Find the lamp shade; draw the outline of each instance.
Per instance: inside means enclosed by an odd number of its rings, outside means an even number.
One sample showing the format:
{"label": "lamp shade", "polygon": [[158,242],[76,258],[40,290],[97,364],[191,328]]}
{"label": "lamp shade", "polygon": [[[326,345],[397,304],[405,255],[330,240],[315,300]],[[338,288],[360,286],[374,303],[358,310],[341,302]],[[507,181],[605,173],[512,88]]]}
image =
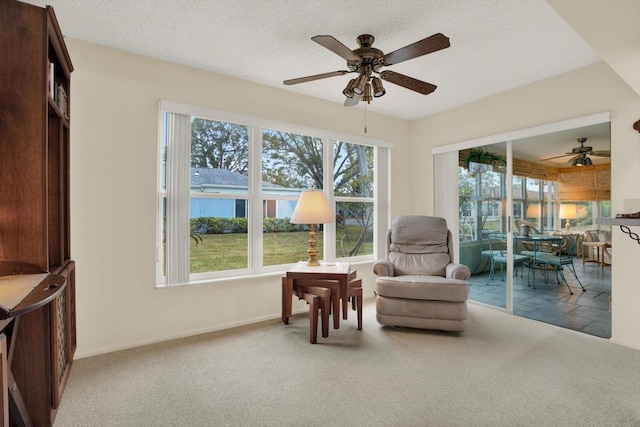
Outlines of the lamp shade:
{"label": "lamp shade", "polygon": [[296,206],[290,220],[291,223],[296,224],[320,224],[329,223],[334,221],[334,217],[325,194],[321,191],[308,190],[301,193]]}
{"label": "lamp shade", "polygon": [[576,205],[574,204],[562,204],[561,206],[560,204],[559,217],[561,219],[576,219],[577,217],[577,212]]}
{"label": "lamp shade", "polygon": [[540,213],[539,205],[537,204],[531,204],[527,206],[526,217],[529,218],[538,218]]}

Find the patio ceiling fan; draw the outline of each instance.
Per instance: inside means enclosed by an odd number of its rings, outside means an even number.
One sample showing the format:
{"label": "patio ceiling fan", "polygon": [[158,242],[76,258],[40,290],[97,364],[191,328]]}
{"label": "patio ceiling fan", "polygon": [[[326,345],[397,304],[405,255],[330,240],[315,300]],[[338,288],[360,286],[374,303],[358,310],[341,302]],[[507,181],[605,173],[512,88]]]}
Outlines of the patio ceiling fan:
{"label": "patio ceiling fan", "polygon": [[584,144],[588,139],[583,137],[576,140],[580,143],[580,147],[574,147],[571,152],[565,153],[565,154],[548,158],[542,159],[542,161],[545,161],[568,156],[574,156],[571,158],[566,162],[574,166],[590,166],[592,163],[591,159],[587,156],[604,157],[610,157],[610,151],[594,151],[592,147],[588,146],[584,146]]}
{"label": "patio ceiling fan", "polygon": [[282,84],[293,85],[331,77],[340,76],[350,73],[357,73],[357,77],[350,80],[342,92],[346,97],[344,106],[356,106],[361,100],[368,103],[375,97],[382,97],[386,92],[381,79],[425,95],[432,93],[438,86],[389,70],[381,71],[381,68],[392,65],[450,47],[449,39],[440,32],[431,36],[394,51],[386,54],[377,48],[372,47],[374,36],[367,34],[363,34],[357,37],[359,48],[352,50],[330,35],[317,35],[310,39],[335,53],[347,61],[347,69],[286,80]]}

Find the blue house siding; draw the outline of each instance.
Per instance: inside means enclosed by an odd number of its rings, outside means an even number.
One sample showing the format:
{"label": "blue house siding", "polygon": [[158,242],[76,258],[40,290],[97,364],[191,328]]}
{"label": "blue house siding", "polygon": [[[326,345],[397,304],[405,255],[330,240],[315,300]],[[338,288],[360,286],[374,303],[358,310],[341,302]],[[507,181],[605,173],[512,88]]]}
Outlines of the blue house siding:
{"label": "blue house siding", "polygon": [[[237,194],[239,198],[245,196],[248,192],[248,176],[236,172],[222,169],[191,167],[191,193],[204,193]],[[190,218],[209,217],[230,218],[247,216],[247,204],[245,199],[217,199],[192,197],[190,204]],[[268,217],[285,218],[290,218],[295,208],[297,201],[291,200],[271,200],[272,205],[265,209],[264,215]],[[270,194],[279,195],[298,195],[302,189],[288,188],[263,181],[262,187],[266,197]]]}
{"label": "blue house siding", "polygon": [[276,218],[289,218],[291,217],[297,203],[297,201],[289,200],[278,200],[276,207]]}
{"label": "blue house siding", "polygon": [[234,199],[221,199],[199,198],[191,198],[190,205],[190,218],[203,217],[217,217],[232,218],[236,216],[235,210],[236,202]]}

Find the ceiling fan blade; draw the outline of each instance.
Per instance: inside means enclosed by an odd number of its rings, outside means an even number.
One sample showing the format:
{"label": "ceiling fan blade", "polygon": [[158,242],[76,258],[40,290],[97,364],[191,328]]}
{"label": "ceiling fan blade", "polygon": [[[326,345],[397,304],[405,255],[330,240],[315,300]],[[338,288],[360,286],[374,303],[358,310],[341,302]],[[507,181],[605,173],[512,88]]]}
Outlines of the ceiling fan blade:
{"label": "ceiling fan blade", "polygon": [[299,78],[291,79],[283,81],[283,84],[288,85],[292,85],[312,81],[331,77],[340,76],[352,72],[345,70],[336,71],[308,76]]}
{"label": "ceiling fan blade", "polygon": [[437,86],[429,83],[424,82],[402,74],[387,70],[380,73],[380,77],[384,80],[417,92],[426,95],[431,93],[436,90]]}
{"label": "ceiling fan blade", "polygon": [[354,53],[346,46],[332,36],[328,35],[318,35],[310,38],[315,42],[330,50],[343,58],[348,61],[360,61],[360,57]]}
{"label": "ceiling fan blade", "polygon": [[546,161],[555,159],[569,156],[573,156],[575,154],[573,153],[565,153],[565,154],[552,157],[541,159],[539,160],[542,161]]}
{"label": "ceiling fan blade", "polygon": [[362,95],[355,94],[354,95],[352,98],[346,97],[344,104],[344,106],[354,106],[358,104],[360,100],[361,96]]}
{"label": "ceiling fan blade", "polygon": [[610,151],[592,151],[587,154],[598,157],[611,157],[611,155]]}
{"label": "ceiling fan blade", "polygon": [[384,65],[392,65],[427,54],[450,47],[449,38],[440,33],[438,33],[385,55],[381,59]]}

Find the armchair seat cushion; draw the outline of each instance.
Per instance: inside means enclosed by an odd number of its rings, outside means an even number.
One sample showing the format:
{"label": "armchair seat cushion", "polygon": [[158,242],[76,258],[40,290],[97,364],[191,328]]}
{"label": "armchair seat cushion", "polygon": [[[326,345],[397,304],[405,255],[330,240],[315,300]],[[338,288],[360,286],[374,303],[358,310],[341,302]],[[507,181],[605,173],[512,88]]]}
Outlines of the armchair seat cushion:
{"label": "armchair seat cushion", "polygon": [[401,298],[419,300],[427,300],[457,302],[464,302],[468,299],[469,291],[468,281],[435,276],[409,275],[401,275],[403,276],[385,277],[378,277],[376,280],[376,294],[382,296],[394,298]]}

